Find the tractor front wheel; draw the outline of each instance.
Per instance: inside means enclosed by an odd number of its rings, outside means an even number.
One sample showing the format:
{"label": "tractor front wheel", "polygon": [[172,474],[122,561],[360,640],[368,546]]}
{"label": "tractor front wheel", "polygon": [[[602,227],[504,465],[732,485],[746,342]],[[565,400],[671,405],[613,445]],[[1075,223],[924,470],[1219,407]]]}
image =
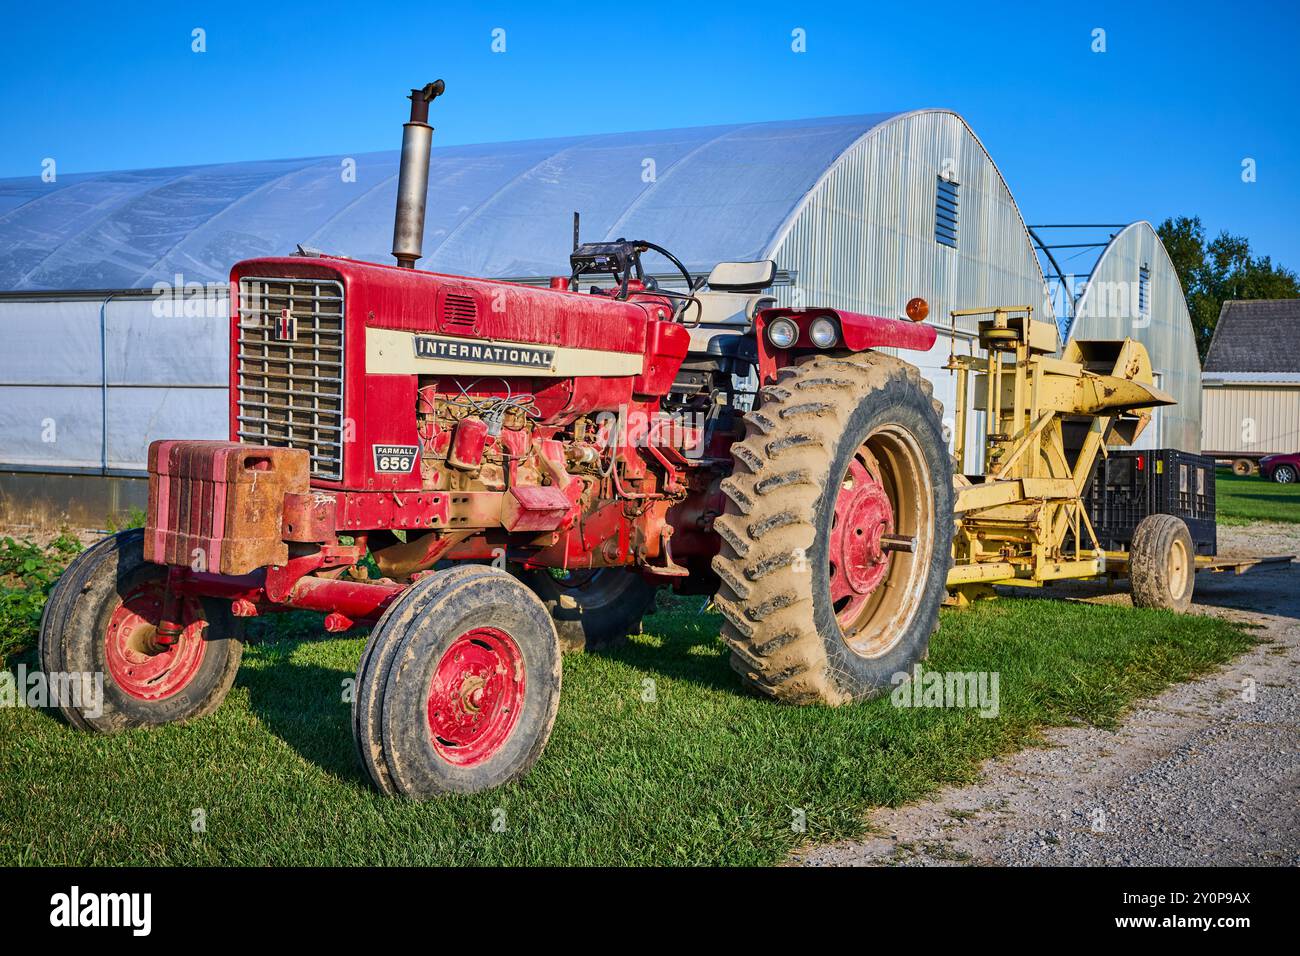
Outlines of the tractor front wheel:
{"label": "tractor front wheel", "polygon": [[523,579],[534,591],[552,614],[563,652],[594,651],[618,645],[639,626],[642,619],[654,606],[657,589],[636,571],[616,567],[570,570],[558,575],[551,569],[534,569],[526,572]]}
{"label": "tractor front wheel", "polygon": [[430,574],[415,583],[392,603],[373,629],[358,669],[352,722],[358,751],[372,781],[380,791],[422,801],[449,792],[474,793],[500,785],[525,774],[539,757],[550,735],[558,706],[561,678],[559,645],[550,615],[537,597],[508,572],[472,564]]}
{"label": "tractor front wheel", "polygon": [[715,601],[725,617],[723,635],[732,650],[732,665],[755,690],[785,702],[839,704],[876,696],[926,654],[938,617],[951,560],[953,476],[938,405],[916,368],[891,356],[870,352],[842,357],[823,356],[780,372],[776,383],[763,389],[761,405],[747,416],[747,438],[732,447],[736,468],[722,486],[727,498],[726,513],[714,521],[723,545],[713,565],[722,581]]}
{"label": "tractor front wheel", "polygon": [[1191,604],[1195,574],[1195,549],[1186,523],[1175,515],[1153,514],[1142,519],[1135,529],[1130,548],[1130,584],[1133,603],[1138,607],[1163,609],[1178,612],[1186,611]]}
{"label": "tractor front wheel", "polygon": [[143,532],[136,528],[107,538],[78,555],[62,574],[43,613],[38,653],[57,705],[69,722],[80,729],[108,733],[128,728],[189,721],[207,715],[220,705],[233,683],[242,657],[240,622],[231,615],[228,602],[186,596],[179,601],[181,634],[171,643],[158,640],[167,569],[143,559]]}

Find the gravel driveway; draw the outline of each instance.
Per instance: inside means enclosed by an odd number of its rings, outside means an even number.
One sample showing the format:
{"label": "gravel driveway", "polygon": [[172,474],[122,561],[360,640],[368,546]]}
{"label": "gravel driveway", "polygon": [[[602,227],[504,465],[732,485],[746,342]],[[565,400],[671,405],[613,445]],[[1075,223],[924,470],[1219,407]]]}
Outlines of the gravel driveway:
{"label": "gravel driveway", "polygon": [[[797,851],[791,862],[804,865],[1276,865],[1300,865],[1300,688],[1295,680],[1300,659],[1300,562],[1281,570],[1244,575],[1198,574],[1195,595],[1196,611],[1254,624],[1266,641],[1209,676],[1171,688],[1132,711],[1118,731],[1069,727],[1046,732],[1048,748],[1026,750],[987,762],[977,784],[945,790],[928,801],[871,813],[872,838]],[[1219,529],[1221,555],[1300,553],[1300,525],[1259,524]],[[1096,585],[1072,585],[1067,595],[1087,600],[1128,602],[1128,593],[1107,593]]]}

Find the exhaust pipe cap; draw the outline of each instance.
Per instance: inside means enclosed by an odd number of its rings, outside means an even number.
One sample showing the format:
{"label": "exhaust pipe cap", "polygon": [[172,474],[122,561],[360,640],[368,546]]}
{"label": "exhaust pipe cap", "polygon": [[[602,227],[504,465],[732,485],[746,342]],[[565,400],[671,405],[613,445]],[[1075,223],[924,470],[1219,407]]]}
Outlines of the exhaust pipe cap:
{"label": "exhaust pipe cap", "polygon": [[404,124],[394,225],[393,254],[399,266],[405,268],[414,268],[416,261],[422,257],[422,243],[426,210],[432,129],[427,122],[430,103],[445,91],[445,82],[439,78],[420,89],[412,89],[409,98],[411,102],[410,120]]}

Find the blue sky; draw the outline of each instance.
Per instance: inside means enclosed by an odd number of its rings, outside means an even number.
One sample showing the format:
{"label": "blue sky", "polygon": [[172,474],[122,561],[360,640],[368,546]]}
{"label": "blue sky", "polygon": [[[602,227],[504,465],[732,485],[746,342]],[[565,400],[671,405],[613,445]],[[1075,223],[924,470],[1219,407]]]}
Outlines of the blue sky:
{"label": "blue sky", "polygon": [[[406,88],[443,76],[449,92],[433,106],[437,143],[449,144],[932,107],[952,108],[966,117],[998,163],[1029,222],[1118,222],[1199,213],[1212,234],[1223,228],[1249,237],[1255,250],[1300,271],[1300,67],[1300,14],[1295,3],[888,3],[628,4],[624,15],[613,4],[319,3],[226,3],[9,4],[0,41],[0,177],[39,175],[43,158],[54,157],[62,173],[392,149],[398,144]],[[206,53],[190,51],[194,28],[206,30]],[[806,31],[806,53],[791,50],[794,29]],[[1256,182],[1241,181],[1245,158],[1255,159]],[[491,51],[496,28],[505,30],[505,53]],[[1105,30],[1105,53],[1092,52],[1097,28]]]}

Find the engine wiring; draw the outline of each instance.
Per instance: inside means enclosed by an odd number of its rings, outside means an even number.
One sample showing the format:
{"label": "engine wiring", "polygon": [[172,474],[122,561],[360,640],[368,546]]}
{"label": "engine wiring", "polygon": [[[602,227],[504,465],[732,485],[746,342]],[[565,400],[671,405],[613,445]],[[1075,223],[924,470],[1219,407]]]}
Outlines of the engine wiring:
{"label": "engine wiring", "polygon": [[[540,419],[540,412],[536,409],[536,397],[530,393],[522,393],[515,395],[508,380],[502,377],[474,379],[467,387],[459,380],[454,381],[461,395],[447,400],[448,405],[459,408],[467,408],[469,412],[483,419],[488,424],[488,434],[494,438],[499,436],[507,414],[512,411],[532,420]],[[477,397],[470,395],[469,391],[484,381],[501,381],[507,393],[504,397],[493,396]]]}

